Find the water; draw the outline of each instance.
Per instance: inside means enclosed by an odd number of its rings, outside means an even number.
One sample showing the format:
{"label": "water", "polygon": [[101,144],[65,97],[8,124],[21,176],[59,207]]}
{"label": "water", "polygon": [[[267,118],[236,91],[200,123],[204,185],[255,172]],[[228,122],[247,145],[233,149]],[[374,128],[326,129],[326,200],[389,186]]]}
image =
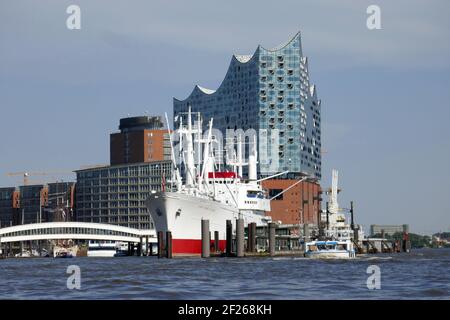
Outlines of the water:
{"label": "water", "polygon": [[[425,249],[413,251],[409,254],[371,255],[348,261],[330,260],[320,261],[289,257],[271,258],[220,258],[202,259],[198,258],[160,259],[153,257],[97,258],[52,259],[48,258],[0,260],[0,299],[450,299],[450,249]],[[69,290],[66,283],[69,276],[66,272],[69,265],[79,265],[81,272],[81,290]],[[381,290],[369,290],[366,283],[369,276],[366,272],[369,265],[378,265],[381,271]]]}

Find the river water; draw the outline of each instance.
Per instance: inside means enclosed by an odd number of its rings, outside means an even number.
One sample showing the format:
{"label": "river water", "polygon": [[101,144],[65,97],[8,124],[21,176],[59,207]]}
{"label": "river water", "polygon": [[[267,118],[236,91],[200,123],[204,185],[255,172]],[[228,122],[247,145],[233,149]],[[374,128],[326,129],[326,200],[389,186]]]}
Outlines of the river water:
{"label": "river water", "polygon": [[[153,257],[93,258],[54,259],[50,258],[8,259],[0,260],[0,299],[212,299],[389,299],[450,299],[450,249],[420,249],[408,253],[361,256],[352,261],[336,260],[321,261],[289,257],[263,258],[214,258],[206,259],[194,258],[160,259]],[[78,265],[80,272],[80,289],[68,290],[67,281],[71,274],[66,273],[69,265]],[[368,289],[367,280],[372,274],[367,273],[368,266],[378,266],[380,273],[380,289]],[[69,283],[77,283],[71,277]]]}

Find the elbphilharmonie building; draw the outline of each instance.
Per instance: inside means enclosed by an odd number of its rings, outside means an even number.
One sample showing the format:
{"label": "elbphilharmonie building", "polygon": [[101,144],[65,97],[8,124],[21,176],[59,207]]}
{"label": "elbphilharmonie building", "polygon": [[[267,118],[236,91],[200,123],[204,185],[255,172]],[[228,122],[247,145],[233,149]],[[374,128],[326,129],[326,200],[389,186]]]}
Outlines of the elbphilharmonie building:
{"label": "elbphilharmonie building", "polygon": [[223,81],[216,91],[196,85],[191,94],[184,100],[174,99],[174,118],[187,111],[189,106],[195,112],[201,112],[204,119],[214,118],[214,127],[224,132],[228,129],[241,130],[255,129],[258,134],[259,158],[258,171],[260,176],[265,176],[278,172],[289,171],[291,175],[306,173],[320,180],[321,176],[321,103],[317,96],[316,87],[310,82],[308,62],[302,51],[300,31],[285,44],[271,49],[267,49],[259,45],[253,55],[233,55],[227,72]]}

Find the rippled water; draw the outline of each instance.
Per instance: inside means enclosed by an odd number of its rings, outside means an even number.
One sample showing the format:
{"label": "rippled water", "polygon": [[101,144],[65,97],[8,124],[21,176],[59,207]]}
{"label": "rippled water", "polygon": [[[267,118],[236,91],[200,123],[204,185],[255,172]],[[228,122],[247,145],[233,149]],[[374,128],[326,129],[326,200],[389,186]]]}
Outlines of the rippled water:
{"label": "rippled water", "polygon": [[[0,299],[7,299],[450,299],[450,249],[425,249],[416,250],[409,254],[375,255],[364,256],[351,261],[333,260],[320,261],[289,257],[269,258],[217,258],[203,259],[197,258],[159,259],[155,257],[93,258],[54,259],[48,258],[0,260]],[[81,272],[81,290],[67,290],[66,280],[70,275],[66,273],[68,265],[79,265]],[[368,290],[366,283],[369,276],[366,272],[369,265],[378,265],[381,271],[381,290]]]}

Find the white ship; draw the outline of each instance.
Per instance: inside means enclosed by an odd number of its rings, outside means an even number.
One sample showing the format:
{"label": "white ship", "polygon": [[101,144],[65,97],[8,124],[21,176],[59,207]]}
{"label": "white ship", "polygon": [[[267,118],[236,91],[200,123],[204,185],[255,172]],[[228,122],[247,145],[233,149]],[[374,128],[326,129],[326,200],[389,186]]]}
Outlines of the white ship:
{"label": "white ship", "polygon": [[[226,230],[226,220],[231,220],[234,226],[236,219],[243,218],[245,225],[254,222],[258,226],[265,225],[272,220],[265,215],[265,211],[270,211],[270,202],[260,184],[261,180],[257,180],[256,165],[257,165],[256,138],[255,136],[253,147],[249,151],[248,163],[244,163],[242,157],[242,150],[239,140],[235,161],[227,164],[232,166],[233,171],[215,171],[215,158],[212,152],[212,118],[209,123],[209,129],[207,138],[203,139],[200,114],[198,117],[197,126],[193,128],[190,107],[187,116],[187,123],[184,127],[181,120],[178,132],[180,140],[180,154],[184,161],[184,183],[182,182],[179,168],[176,163],[172,139],[170,141],[171,145],[174,177],[171,182],[170,191],[166,191],[164,184],[162,192],[152,193],[147,201],[147,206],[155,225],[156,231],[171,231],[173,254],[201,254],[201,219],[209,220],[210,230],[213,238],[215,230],[219,232],[219,247],[222,252],[225,248]],[[193,135],[197,136],[196,142],[202,145],[202,152],[198,152],[196,156],[200,158],[198,153],[204,153],[196,166],[194,164]],[[241,179],[243,165],[248,166],[248,180]],[[182,142],[186,138],[184,149]]]}
{"label": "white ship", "polygon": [[87,256],[90,257],[113,257],[116,253],[116,242],[112,241],[89,241],[88,245]]}

